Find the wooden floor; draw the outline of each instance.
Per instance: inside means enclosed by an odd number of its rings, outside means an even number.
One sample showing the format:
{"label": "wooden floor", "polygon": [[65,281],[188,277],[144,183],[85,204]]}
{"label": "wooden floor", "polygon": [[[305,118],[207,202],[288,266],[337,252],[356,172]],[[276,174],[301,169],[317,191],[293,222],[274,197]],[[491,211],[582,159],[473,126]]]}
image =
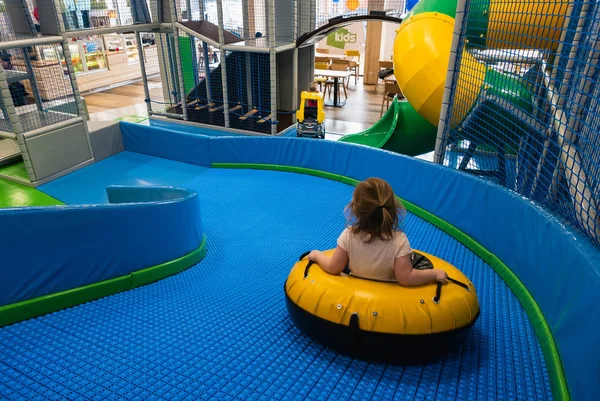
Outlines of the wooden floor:
{"label": "wooden floor", "polygon": [[[351,79],[348,90],[348,97],[346,105],[340,108],[332,107],[325,107],[326,119],[338,124],[344,122],[359,124],[363,127],[356,125],[360,130],[369,127],[379,120],[383,93],[383,84],[377,86],[373,85],[363,85],[360,78],[356,86],[353,79]],[[144,90],[141,82],[97,93],[84,95],[89,113],[102,113],[103,118],[110,119],[111,110],[137,105],[144,104]],[[116,112],[113,119],[123,116]],[[344,96],[342,91],[342,100]]]}
{"label": "wooden floor", "polygon": [[140,103],[144,103],[145,96],[144,91],[143,84],[139,82],[136,83],[116,88],[101,92],[84,95],[85,100],[88,108],[88,113],[107,112],[113,109],[130,106]]}
{"label": "wooden floor", "polygon": [[[361,77],[355,86],[354,81],[352,77],[348,90],[348,98],[346,103],[342,108],[326,107],[325,111],[327,119],[331,119],[344,121],[363,124],[368,126],[372,125],[380,119],[381,102],[383,97],[384,85],[363,85]],[[344,95],[342,90],[342,99],[344,99]]]}

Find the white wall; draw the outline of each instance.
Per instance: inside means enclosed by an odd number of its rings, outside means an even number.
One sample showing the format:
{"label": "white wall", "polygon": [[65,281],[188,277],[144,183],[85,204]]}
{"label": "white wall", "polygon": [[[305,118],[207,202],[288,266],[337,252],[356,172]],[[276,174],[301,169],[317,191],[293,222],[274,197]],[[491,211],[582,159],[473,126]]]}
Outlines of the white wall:
{"label": "white wall", "polygon": [[383,22],[382,27],[382,35],[380,55],[380,60],[390,60],[393,54],[393,49],[394,41],[396,34],[395,30],[399,28],[399,24],[387,22]]}

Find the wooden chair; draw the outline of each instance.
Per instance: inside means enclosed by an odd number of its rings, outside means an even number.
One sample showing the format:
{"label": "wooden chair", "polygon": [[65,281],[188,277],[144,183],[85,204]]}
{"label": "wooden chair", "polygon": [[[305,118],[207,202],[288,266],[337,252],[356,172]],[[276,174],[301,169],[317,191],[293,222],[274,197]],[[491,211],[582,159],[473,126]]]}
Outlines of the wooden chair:
{"label": "wooden chair", "polygon": [[315,64],[314,68],[317,69],[324,70],[328,70],[330,66],[330,64],[326,62],[315,62]]}
{"label": "wooden chair", "polygon": [[[330,65],[329,62],[315,62],[315,67],[314,65],[315,70],[329,70]],[[318,82],[318,83],[320,87],[320,91],[323,91],[323,85],[325,85],[325,89],[327,89],[327,81],[328,81],[326,77],[322,77],[316,76],[314,81]],[[333,85],[333,80],[332,83]]]}
{"label": "wooden chair", "polygon": [[350,69],[354,72],[355,82],[355,86],[357,83],[357,79],[358,81],[360,66],[360,60],[361,54],[359,50],[345,50],[344,54],[349,57],[351,57]]}
{"label": "wooden chair", "polygon": [[324,63],[330,64],[329,63],[331,62],[331,58],[329,57],[319,56],[315,56],[315,62]]}
{"label": "wooden chair", "polygon": [[315,49],[316,53],[326,54],[330,54],[329,49],[323,48],[317,48]]}
{"label": "wooden chair", "polygon": [[384,93],[381,106],[380,117],[381,118],[383,114],[384,103],[386,103],[386,110],[389,109],[390,102],[397,94],[400,99],[404,97],[401,90],[398,85],[396,81],[389,81],[385,80]]}
{"label": "wooden chair", "polygon": [[[345,70],[351,70],[352,66],[352,62],[351,60],[343,59],[337,59],[333,58],[331,66],[336,65],[336,70],[344,71]],[[345,84],[345,87],[348,88],[350,79],[348,77],[348,79]],[[332,66],[331,69],[335,69]]]}
{"label": "wooden chair", "polygon": [[[386,69],[394,68],[393,65],[393,61],[389,60],[380,60],[379,63],[379,71]],[[379,78],[378,77],[377,86],[380,82]]]}
{"label": "wooden chair", "polygon": [[331,60],[332,64],[331,62],[332,66],[334,64],[344,66],[344,68],[349,69],[351,61],[349,60],[337,58],[332,58]]}

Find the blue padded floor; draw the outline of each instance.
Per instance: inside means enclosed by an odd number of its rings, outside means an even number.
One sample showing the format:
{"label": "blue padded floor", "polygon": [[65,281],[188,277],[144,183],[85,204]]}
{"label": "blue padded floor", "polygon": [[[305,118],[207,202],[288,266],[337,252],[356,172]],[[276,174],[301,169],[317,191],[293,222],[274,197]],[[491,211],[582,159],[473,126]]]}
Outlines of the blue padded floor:
{"label": "blue padded floor", "polygon": [[109,185],[162,185],[183,186],[192,179],[203,173],[208,168],[199,166],[127,151],[124,151],[113,156],[40,186],[38,189],[58,199],[67,204],[80,204],[109,203],[105,188]]}
{"label": "blue padded floor", "polygon": [[201,200],[203,221],[208,241],[208,255],[201,263],[173,277],[117,295],[0,329],[0,399],[125,399],[129,400],[182,399],[249,400],[253,399],[368,400],[551,400],[547,375],[540,347],[522,307],[501,279],[483,261],[440,230],[412,215],[407,216],[405,228],[414,247],[437,255],[460,267],[473,280],[480,298],[481,316],[465,346],[438,362],[422,366],[372,364],[332,352],[301,333],[289,319],[284,302],[283,283],[298,254],[311,248],[332,248],[344,224],[342,210],[351,195],[352,187],[312,176],[266,171],[209,169],[184,184],[198,191]]}

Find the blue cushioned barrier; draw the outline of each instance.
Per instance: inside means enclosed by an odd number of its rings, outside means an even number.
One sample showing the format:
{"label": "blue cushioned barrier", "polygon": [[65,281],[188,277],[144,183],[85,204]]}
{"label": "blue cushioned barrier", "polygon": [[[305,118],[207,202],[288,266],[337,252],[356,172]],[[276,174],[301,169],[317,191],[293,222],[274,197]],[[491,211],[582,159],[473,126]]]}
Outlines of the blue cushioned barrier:
{"label": "blue cushioned barrier", "polygon": [[[597,289],[600,285],[600,250],[584,236],[535,205],[496,185],[438,165],[392,153],[356,145],[306,139],[262,137],[213,137],[208,141],[210,149],[197,150],[203,155],[209,154],[211,163],[248,163],[296,166],[325,171],[361,180],[374,175],[388,180],[398,195],[443,219],[473,238],[504,262],[528,288],[540,307],[551,329],[558,347],[573,400],[586,399],[587,395],[600,393],[600,382],[589,379],[600,377],[599,354],[596,347],[597,331],[600,327],[600,315],[592,312],[596,310]],[[145,153],[144,135],[154,135],[154,132],[143,133],[144,128],[129,127],[127,135],[134,133],[139,138],[135,147]],[[170,150],[150,150],[158,157],[170,157]],[[126,140],[126,149],[131,150]]]}
{"label": "blue cushioned barrier", "polygon": [[201,126],[195,125],[189,125],[177,122],[153,119],[149,119],[147,125],[155,128],[164,129],[173,132],[186,133],[214,137],[230,137],[249,136],[241,133],[238,133]]}
{"label": "blue cushioned barrier", "polygon": [[[144,125],[167,130],[174,132],[185,133],[208,136],[211,137],[233,137],[256,136],[266,136],[265,134],[251,133],[247,134],[211,128],[204,126],[190,125],[172,121],[160,119],[150,119],[140,124]],[[277,134],[280,137],[296,137],[296,128],[295,125]]]}
{"label": "blue cushioned barrier", "polygon": [[70,289],[125,275],[138,270],[174,260],[195,250],[202,244],[203,232],[200,217],[200,208],[196,192],[172,187],[124,187],[116,186],[106,188],[110,204],[0,209],[0,242],[2,246],[2,262],[0,266],[0,306]]}
{"label": "blue cushioned barrier", "polygon": [[210,166],[210,158],[208,142],[210,138],[207,136],[182,132],[125,122],[121,122],[121,128],[125,149],[130,151],[164,158],[207,167]]}

